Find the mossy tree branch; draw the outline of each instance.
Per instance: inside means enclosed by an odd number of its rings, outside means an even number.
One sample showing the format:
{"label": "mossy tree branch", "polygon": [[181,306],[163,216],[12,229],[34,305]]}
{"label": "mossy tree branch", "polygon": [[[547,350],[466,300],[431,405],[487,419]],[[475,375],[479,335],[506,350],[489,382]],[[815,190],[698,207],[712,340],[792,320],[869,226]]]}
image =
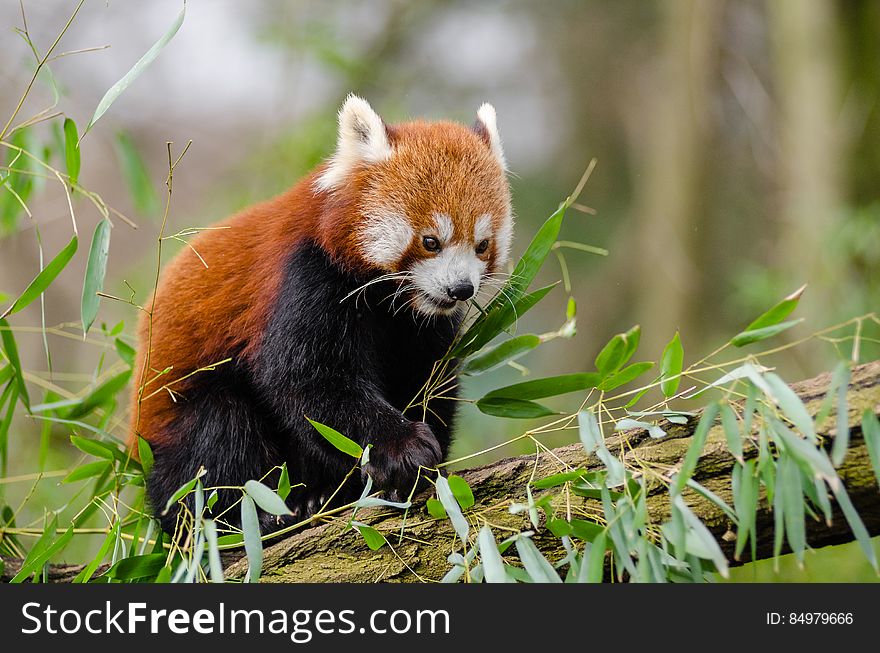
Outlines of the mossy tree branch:
{"label": "mossy tree branch", "polygon": [[[358,533],[345,529],[345,520],[334,520],[305,530],[266,548],[262,576],[264,582],[392,582],[439,581],[450,568],[447,557],[454,549],[461,550],[449,521],[432,519],[424,508],[429,492],[417,497],[404,522],[401,511],[376,509],[360,511],[357,518],[379,530],[391,545],[371,552]],[[509,458],[460,473],[472,488],[478,503],[466,513],[474,531],[487,522],[499,536],[508,528],[511,534],[532,528],[526,514],[511,515],[508,509],[512,502],[525,502],[525,489],[531,478],[541,478],[564,470],[564,466],[600,469],[596,456],[587,457],[579,443],[538,455]],[[838,472],[871,535],[880,534],[880,494],[861,432],[861,415],[867,407],[880,415],[880,361],[853,368],[847,398],[851,434],[848,453]],[[630,430],[607,439],[611,452],[620,453],[631,468],[648,463],[653,469],[677,470],[688,448],[697,418],[684,425],[667,424],[667,437],[654,441],[642,429]],[[732,505],[731,476],[734,463],[720,425],[711,430],[693,479]],[[684,494],[687,503],[717,537],[729,559],[733,558],[735,526],[720,508],[689,489]],[[854,539],[845,520],[836,507],[831,525],[808,518],[807,531],[809,545],[816,547],[848,542]],[[773,556],[773,513],[763,496],[757,511],[757,559]],[[830,383],[829,373],[791,386],[815,415]],[[660,482],[650,487],[647,502],[650,522],[659,523],[668,516],[668,491]],[[560,540],[541,527],[533,540],[550,560],[559,560],[564,554]],[[560,498],[557,509],[596,515],[602,514],[598,503],[572,495]],[[241,578],[247,567],[243,559],[226,569],[229,578]],[[834,419],[826,419],[820,434],[832,442]],[[746,450],[746,458],[756,456],[756,450]],[[748,562],[749,546],[741,562]],[[505,555],[515,554],[512,546]]]}

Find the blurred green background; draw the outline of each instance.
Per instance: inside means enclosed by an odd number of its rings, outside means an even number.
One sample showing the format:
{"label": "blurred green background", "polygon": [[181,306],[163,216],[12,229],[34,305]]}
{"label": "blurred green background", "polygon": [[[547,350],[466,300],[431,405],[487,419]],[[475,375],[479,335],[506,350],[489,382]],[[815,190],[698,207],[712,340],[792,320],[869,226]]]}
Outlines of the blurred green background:
{"label": "blurred green background", "polygon": [[[687,362],[707,354],[785,294],[808,282],[799,313],[808,319],[788,336],[791,340],[880,307],[880,5],[870,0],[670,0],[665,2],[577,0],[464,2],[226,0],[188,3],[186,21],[175,39],[82,142],[82,182],[139,223],[137,231],[117,221],[113,234],[106,291],[143,304],[151,288],[167,165],[166,140],[179,152],[190,138],[194,143],[175,175],[169,232],[207,224],[288,187],[333,149],[336,109],[349,91],[364,95],[389,123],[417,116],[471,121],[484,100],[495,105],[510,167],[518,227],[516,252],[575,185],[591,157],[599,162],[580,200],[596,214],[572,212],[563,228],[563,238],[609,249],[607,258],[569,250],[565,256],[578,306],[578,334],[574,340],[556,340],[521,361],[532,375],[588,370],[598,349],[615,333],[642,324],[641,360],[655,360],[677,328],[683,336]],[[84,126],[102,95],[170,25],[180,8],[178,0],[156,0],[148,3],[87,1],[59,50],[110,47],[53,61],[52,69],[62,93],[60,109]],[[65,197],[61,189],[49,187],[32,203],[33,221],[0,211],[0,291],[13,296],[38,270],[37,223],[47,252],[57,252],[71,235]],[[50,334],[54,370],[50,376],[39,333],[20,335],[23,360],[34,377],[76,392],[92,380],[104,354],[100,346]],[[849,546],[810,556],[805,573],[785,563],[777,576],[771,564],[749,565],[734,574],[738,580],[873,580],[864,558]],[[0,116],[9,116],[32,73],[32,54],[11,28],[22,25],[18,1],[0,1]],[[11,436],[10,475],[64,469],[75,457],[64,432],[44,431],[53,442],[47,460],[39,460],[40,427],[22,419]],[[453,456],[468,455],[520,434],[527,424],[489,418],[465,407]],[[77,321],[86,253],[82,251],[46,295],[46,318],[49,325]],[[832,344],[814,341],[774,360],[785,379],[794,380],[829,370],[837,354]],[[71,1],[24,2],[31,36],[47,46],[71,11]],[[568,294],[560,287],[519,328],[540,333],[563,323]],[[57,506],[70,499],[70,489],[51,477],[37,485],[31,505]],[[130,334],[136,311],[126,304],[104,301],[99,319],[112,326],[123,319]],[[466,395],[517,380],[523,372],[510,368],[468,383]],[[51,88],[39,79],[26,116],[52,101]],[[12,506],[32,490],[28,482],[0,485]],[[80,233],[90,233],[100,215],[80,202]],[[16,325],[40,325],[40,308],[33,306],[16,318]],[[467,464],[530,451],[512,445]],[[54,138],[51,129],[34,128],[29,137],[38,145]],[[543,272],[548,283],[561,277],[553,263]],[[863,360],[878,357],[877,346],[865,343]],[[551,447],[571,440],[566,434],[546,438]]]}

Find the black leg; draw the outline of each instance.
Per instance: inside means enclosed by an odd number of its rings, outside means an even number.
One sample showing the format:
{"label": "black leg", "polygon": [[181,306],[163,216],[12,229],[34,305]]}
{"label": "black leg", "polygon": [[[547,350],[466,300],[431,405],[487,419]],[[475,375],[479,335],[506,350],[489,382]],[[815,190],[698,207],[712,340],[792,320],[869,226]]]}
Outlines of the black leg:
{"label": "black leg", "polygon": [[[251,400],[241,389],[210,382],[198,388],[191,388],[180,401],[178,419],[170,426],[164,442],[153,444],[154,464],[147,483],[148,497],[165,531],[174,532],[178,511],[174,506],[163,516],[166,503],[176,490],[194,477],[203,466],[206,471],[201,483],[207,488],[215,486],[239,486],[251,479],[259,479],[281,460],[268,436],[270,430]],[[211,514],[218,516],[240,497],[240,492],[233,490],[220,490]],[[235,525],[240,522],[239,511],[236,506],[220,518]],[[277,479],[277,474],[273,474],[273,478],[265,482],[271,486]],[[188,505],[193,508],[191,496]]]}

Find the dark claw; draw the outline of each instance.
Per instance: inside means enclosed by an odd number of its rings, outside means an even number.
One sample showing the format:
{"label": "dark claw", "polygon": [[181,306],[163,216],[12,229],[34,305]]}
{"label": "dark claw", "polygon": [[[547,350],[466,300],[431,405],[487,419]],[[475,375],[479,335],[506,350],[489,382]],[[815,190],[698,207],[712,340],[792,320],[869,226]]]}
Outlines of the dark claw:
{"label": "dark claw", "polygon": [[434,468],[443,460],[439,443],[428,424],[421,422],[411,422],[405,435],[383,442],[377,443],[371,455],[370,463],[362,470],[362,474],[371,476],[377,488],[385,490],[392,500],[399,501],[401,496],[407,496],[413,490],[420,472],[420,468]]}

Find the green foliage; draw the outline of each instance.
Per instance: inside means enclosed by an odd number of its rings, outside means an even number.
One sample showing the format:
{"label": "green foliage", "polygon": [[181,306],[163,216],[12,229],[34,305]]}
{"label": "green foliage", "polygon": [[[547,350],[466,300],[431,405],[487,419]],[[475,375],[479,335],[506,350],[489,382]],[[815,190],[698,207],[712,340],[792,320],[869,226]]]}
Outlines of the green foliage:
{"label": "green foliage", "polygon": [[661,390],[666,397],[670,398],[676,394],[680,383],[683,364],[683,350],[678,331],[664,350],[661,360]]}
{"label": "green foliage", "polygon": [[330,427],[312,420],[306,416],[306,418],[319,433],[331,444],[338,450],[351,456],[357,459],[361,458],[364,452],[360,445],[341,433]]}
{"label": "green foliage", "polygon": [[68,264],[78,249],[78,239],[75,235],[64,248],[40,271],[34,279],[12,304],[3,313],[0,317],[5,318],[18,312],[30,304],[42,294]]}
{"label": "green foliage", "polygon": [[183,23],[185,15],[185,2],[175,21],[165,33],[135,64],[129,71],[108,90],[99,102],[83,134],[84,137],[115,101],[150,65],[175,35]]}
{"label": "green foliage", "polygon": [[292,514],[283,499],[271,489],[258,481],[250,480],[244,484],[244,490],[262,510],[274,515],[288,515]]}
{"label": "green foliage", "polygon": [[65,141],[65,159],[69,181],[71,186],[77,185],[81,163],[79,145],[79,140],[75,122],[69,118],[65,118],[63,125],[63,129]]}
{"label": "green foliage", "polygon": [[261,573],[263,554],[259,523],[255,504],[251,496],[243,496],[241,503],[241,523],[244,536],[244,542],[248,563],[247,582],[258,582]]}
{"label": "green foliage", "polygon": [[106,218],[97,223],[92,239],[83,287],[81,306],[81,316],[84,336],[88,333],[97,316],[100,299],[98,293],[103,290],[107,261],[109,253],[111,222]]}
{"label": "green foliage", "polygon": [[160,203],[148,171],[147,166],[129,134],[125,132],[117,133],[116,146],[117,154],[125,182],[130,193],[135,210],[141,215],[152,216],[158,213],[160,209]]}

